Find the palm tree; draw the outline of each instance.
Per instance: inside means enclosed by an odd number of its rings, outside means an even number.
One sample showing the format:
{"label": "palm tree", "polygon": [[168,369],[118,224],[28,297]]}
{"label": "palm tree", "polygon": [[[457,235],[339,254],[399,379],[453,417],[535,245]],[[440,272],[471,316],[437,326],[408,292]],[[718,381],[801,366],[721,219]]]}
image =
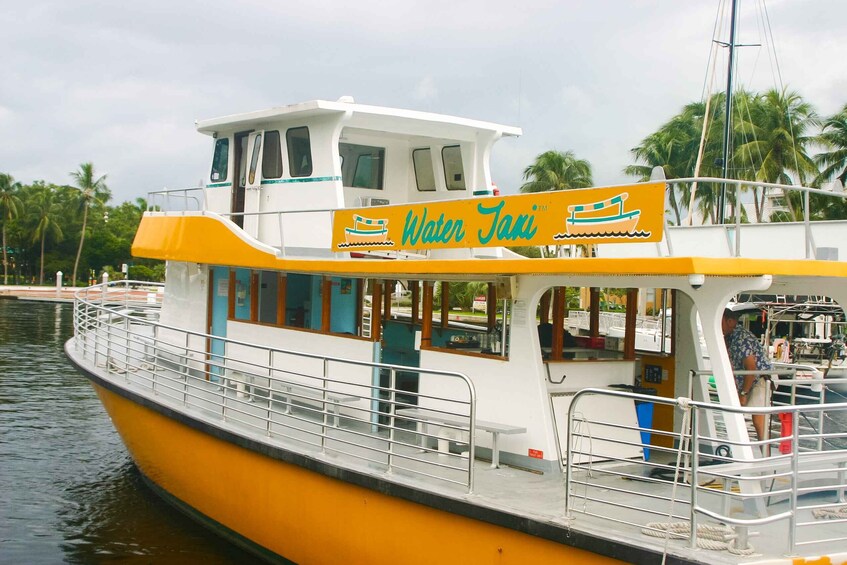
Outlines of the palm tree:
{"label": "palm tree", "polygon": [[[735,161],[748,168],[749,173],[740,177],[763,182],[793,184],[791,173],[795,174],[801,184],[807,179],[818,176],[818,169],[806,150],[815,139],[807,133],[820,122],[812,106],[803,100],[800,95],[792,91],[772,89],[752,99],[748,112],[742,114],[735,132],[749,140],[739,145],[735,153]],[[795,220],[802,218],[802,203],[786,197],[785,202],[789,209],[790,216]],[[766,194],[755,192],[755,205],[757,220],[761,222]]]}
{"label": "palm tree", "polygon": [[592,183],[592,173],[590,163],[586,160],[577,159],[572,151],[563,152],[551,150],[537,156],[535,162],[524,170],[523,178],[527,182],[520,187],[521,193],[533,193],[554,190],[562,190],[591,187]]}
{"label": "palm tree", "polygon": [[63,233],[59,223],[63,212],[55,187],[51,186],[37,186],[33,195],[32,200],[29,204],[30,210],[30,217],[35,225],[32,238],[33,242],[40,241],[40,264],[39,285],[44,283],[44,260],[45,244],[48,237],[57,243],[63,239]]}
{"label": "palm tree", "polygon": [[844,108],[824,122],[821,133],[816,141],[831,151],[819,153],[815,158],[816,163],[823,168],[817,180],[818,183],[838,178],[843,184],[847,184],[847,104]]}
{"label": "palm tree", "polygon": [[[724,93],[716,93],[710,100],[690,103],[683,107],[682,111],[664,124],[655,132],[643,139],[640,145],[630,150],[637,162],[624,168],[624,174],[639,177],[640,182],[649,180],[654,167],[662,167],[666,178],[670,179],[697,176],[720,176],[718,160],[721,154],[722,141]],[[687,209],[690,215],[695,206],[703,217],[715,222],[716,187],[702,184],[695,187],[685,184],[668,187],[668,202],[678,225],[682,223],[682,212]],[[700,163],[698,170],[698,156]]]}
{"label": "palm tree", "polygon": [[6,174],[0,174],[0,220],[2,223],[2,238],[3,258],[4,284],[8,284],[8,275],[7,236],[7,227],[8,223],[19,215],[23,208],[20,198],[17,194],[20,188],[20,184],[15,182],[11,176]]}
{"label": "palm tree", "polygon": [[[686,106],[681,113],[662,125],[660,129],[644,138],[639,146],[633,148],[631,152],[639,164],[630,165],[624,168],[624,174],[639,177],[640,182],[650,180],[652,170],[656,167],[661,167],[667,179],[679,178],[693,176],[702,125],[702,118],[704,111],[704,103],[694,103]],[[674,214],[678,226],[681,222],[681,207],[686,205],[690,195],[690,186],[668,185],[668,201]],[[680,190],[679,195],[676,189]]]}
{"label": "palm tree", "polygon": [[82,211],[83,217],[79,246],[76,256],[72,277],[72,286],[76,285],[78,267],[84,243],[87,226],[89,208],[93,205],[103,205],[112,197],[105,183],[106,174],[95,179],[94,168],[92,162],[81,164],[78,171],[70,173],[76,184],[75,188],[79,190],[76,200],[78,210]]}

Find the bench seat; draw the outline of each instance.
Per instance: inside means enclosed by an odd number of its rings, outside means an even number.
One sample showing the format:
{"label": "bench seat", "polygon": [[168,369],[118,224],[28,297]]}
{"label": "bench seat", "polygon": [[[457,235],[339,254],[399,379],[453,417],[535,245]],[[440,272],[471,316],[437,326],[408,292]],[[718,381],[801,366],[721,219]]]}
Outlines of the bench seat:
{"label": "bench seat", "polygon": [[[466,430],[469,430],[469,419],[466,417],[418,408],[404,408],[396,410],[395,415],[415,420],[419,429],[423,425],[428,423],[452,426]],[[526,432],[526,428],[502,423],[483,420],[475,420],[475,428],[492,434],[492,468],[499,468],[499,434],[520,434]]]}

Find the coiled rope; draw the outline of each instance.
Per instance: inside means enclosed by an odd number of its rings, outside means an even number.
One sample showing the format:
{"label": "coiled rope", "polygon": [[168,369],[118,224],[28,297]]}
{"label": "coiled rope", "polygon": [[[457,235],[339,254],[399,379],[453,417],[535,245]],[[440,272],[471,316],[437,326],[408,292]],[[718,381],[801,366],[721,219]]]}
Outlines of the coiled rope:
{"label": "coiled rope", "polygon": [[847,519],[847,506],[843,506],[843,507],[831,509],[830,508],[814,509],[812,512],[813,517],[817,519],[829,519],[833,520],[840,519]]}
{"label": "coiled rope", "polygon": [[[696,532],[696,538],[697,546],[703,549],[728,552],[737,555],[752,555],[756,550],[748,543],[746,548],[735,548],[737,536],[733,530],[727,526],[704,524],[698,524]],[[691,524],[687,522],[650,522],[642,530],[642,534],[665,539],[663,551],[662,565],[666,562],[668,551],[668,544],[670,539],[688,539],[691,534]],[[676,400],[678,406],[683,412],[680,430],[680,438],[673,484],[671,495],[671,503],[668,518],[673,517],[673,507],[676,500],[676,488],[683,473],[679,472],[682,462],[683,453],[688,443],[690,436],[686,436],[685,432],[690,421],[691,399],[679,396]],[[693,483],[693,476],[691,488],[698,488]],[[692,430],[692,434],[697,432]]]}
{"label": "coiled rope", "polygon": [[[702,549],[718,551],[724,551],[737,555],[752,555],[756,550],[748,543],[747,548],[736,548],[737,537],[735,533],[729,526],[706,524],[699,524],[697,528],[696,536],[697,546]],[[650,522],[642,529],[642,533],[653,537],[669,539],[686,539],[690,537],[692,525],[688,522]]]}

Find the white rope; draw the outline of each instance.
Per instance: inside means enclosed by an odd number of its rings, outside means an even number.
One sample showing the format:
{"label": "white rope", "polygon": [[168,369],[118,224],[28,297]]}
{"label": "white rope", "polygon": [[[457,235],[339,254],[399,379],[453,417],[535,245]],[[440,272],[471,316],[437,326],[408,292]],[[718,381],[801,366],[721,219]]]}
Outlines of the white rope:
{"label": "white rope", "polygon": [[812,512],[814,518],[819,519],[829,519],[833,520],[838,519],[847,519],[847,505],[839,508],[814,509]]}
{"label": "white rope", "polygon": [[[756,550],[748,543],[746,548],[740,549],[735,547],[737,537],[734,531],[728,526],[705,524],[699,524],[697,528],[697,546],[702,549],[717,551],[725,551],[737,555],[752,555]],[[690,537],[692,525],[688,522],[650,522],[642,530],[643,535],[668,539],[686,539]]]}
{"label": "white rope", "polygon": [[[676,491],[680,478],[680,469],[682,462],[683,452],[687,444],[686,433],[689,423],[691,410],[690,399],[683,397],[677,397],[677,403],[679,407],[683,412],[680,428],[680,438],[678,446],[674,477],[671,494],[671,501],[668,516],[669,521],[673,516],[673,511],[676,500]],[[665,531],[664,536],[664,545],[663,550],[662,565],[665,565],[668,552],[669,541],[671,538],[671,530],[669,526]]]}
{"label": "white rope", "polygon": [[[731,528],[720,525],[698,524],[695,537],[698,548],[717,551],[725,551],[737,555],[751,555],[756,551],[749,543],[742,549],[735,547],[737,536]],[[692,399],[685,397],[678,397],[676,401],[679,408],[683,411],[683,415],[680,427],[680,437],[671,496],[671,503],[668,515],[669,521],[673,516],[673,508],[676,501],[676,489],[682,475],[680,471],[683,455],[690,439],[690,435],[686,435],[686,431],[689,425]],[[691,534],[691,524],[687,522],[672,522],[650,522],[642,530],[642,534],[665,539],[662,561],[664,565],[668,554],[669,539],[688,539]],[[691,488],[697,488],[692,477]],[[696,430],[691,430],[691,434],[696,434]]]}

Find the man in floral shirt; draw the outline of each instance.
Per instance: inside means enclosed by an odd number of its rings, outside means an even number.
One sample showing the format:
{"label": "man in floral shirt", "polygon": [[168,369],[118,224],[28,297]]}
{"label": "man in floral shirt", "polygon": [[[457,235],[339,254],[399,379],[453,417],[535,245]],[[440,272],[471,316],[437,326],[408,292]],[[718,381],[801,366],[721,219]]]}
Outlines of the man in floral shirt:
{"label": "man in floral shirt", "polygon": [[[724,312],[722,320],[722,330],[725,337],[728,353],[733,370],[758,371],[765,371],[771,369],[771,364],[767,355],[756,337],[748,330],[737,323],[741,313],[727,308]],[[735,379],[741,405],[753,407],[765,406],[767,399],[768,380],[762,376],[754,375],[736,375]],[[759,441],[765,438],[765,416],[760,414],[751,416]]]}

